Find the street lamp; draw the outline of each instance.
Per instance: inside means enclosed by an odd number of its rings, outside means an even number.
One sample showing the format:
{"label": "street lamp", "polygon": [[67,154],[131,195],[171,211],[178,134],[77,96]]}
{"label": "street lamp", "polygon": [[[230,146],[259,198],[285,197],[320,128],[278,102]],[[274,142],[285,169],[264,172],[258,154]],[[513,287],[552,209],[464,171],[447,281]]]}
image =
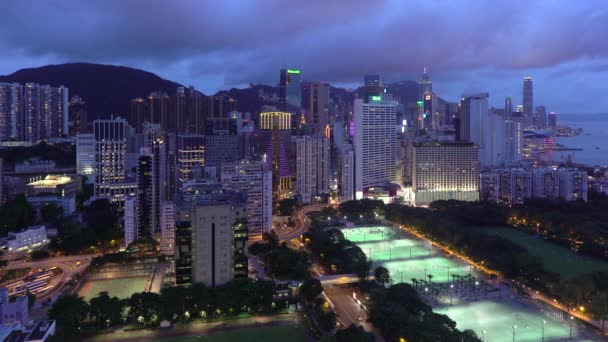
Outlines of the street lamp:
{"label": "street lamp", "polygon": [[512,326],[513,330],[512,330],[513,332],[513,336],[512,334],[513,338],[512,341],[515,342],[515,329],[518,327],[515,325]]}
{"label": "street lamp", "polygon": [[572,334],[572,325],[574,317],[572,316],[570,316],[570,339],[571,341],[573,337]]}
{"label": "street lamp", "polygon": [[544,330],[546,322],[544,319],[542,322],[542,340],[540,341],[544,342]]}
{"label": "street lamp", "polygon": [[453,288],[454,288],[453,284],[450,284],[450,305],[452,305],[452,296]]}
{"label": "street lamp", "polygon": [[482,342],[485,342],[485,336],[486,330],[482,330]]}

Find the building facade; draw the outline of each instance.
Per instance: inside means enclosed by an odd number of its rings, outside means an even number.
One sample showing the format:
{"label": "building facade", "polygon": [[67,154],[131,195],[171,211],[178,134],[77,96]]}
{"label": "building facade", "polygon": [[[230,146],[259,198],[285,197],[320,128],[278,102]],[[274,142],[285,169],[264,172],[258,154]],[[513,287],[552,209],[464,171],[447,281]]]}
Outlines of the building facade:
{"label": "building facade", "polygon": [[330,158],[330,146],[329,139],[323,136],[303,136],[296,139],[296,194],[301,197],[301,202],[306,204],[311,203],[314,195],[329,194]]}
{"label": "building facade", "polygon": [[372,186],[384,184],[395,181],[395,161],[396,157],[395,146],[396,101],[383,100],[381,96],[371,97],[370,102],[366,103],[361,99],[356,99],[354,104],[355,126],[354,146],[355,158],[355,194],[357,199],[362,198],[364,190]]}

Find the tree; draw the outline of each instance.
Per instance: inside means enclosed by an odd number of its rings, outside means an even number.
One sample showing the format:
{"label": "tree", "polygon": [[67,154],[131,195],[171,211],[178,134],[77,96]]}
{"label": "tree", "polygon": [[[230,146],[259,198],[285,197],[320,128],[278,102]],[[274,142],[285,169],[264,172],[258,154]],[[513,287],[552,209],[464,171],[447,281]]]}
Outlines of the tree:
{"label": "tree", "polygon": [[49,311],[49,318],[55,320],[57,325],[57,332],[63,336],[58,336],[58,340],[69,341],[76,341],[80,340],[80,329],[83,322],[86,319],[89,307],[82,297],[71,294],[63,295],[56,300]]}
{"label": "tree", "polygon": [[90,305],[90,310],[91,316],[95,318],[97,329],[103,329],[108,328],[113,325],[123,323],[122,314],[125,302],[116,297],[109,297],[108,292],[100,292],[98,296],[93,298],[89,301]]}
{"label": "tree", "polygon": [[310,303],[319,296],[323,292],[323,288],[319,280],[315,278],[310,278],[312,279],[305,280],[302,284],[299,289],[299,297],[302,301],[306,303]]}
{"label": "tree", "polygon": [[50,256],[49,252],[45,250],[34,250],[33,252],[32,250],[31,257],[33,261],[35,261],[47,258]]}
{"label": "tree", "polygon": [[362,326],[357,326],[353,323],[347,328],[342,330],[338,330],[335,335],[336,341],[339,342],[373,342],[376,340],[374,334],[365,331]]}
{"label": "tree", "polygon": [[279,245],[279,238],[276,232],[274,230],[270,232],[268,232],[263,234],[263,240],[266,241],[270,248],[270,249],[274,249],[278,247]]}
{"label": "tree", "polygon": [[605,330],[605,324],[608,319],[608,292],[602,292],[595,296],[594,296],[592,301],[591,301],[589,310],[595,319],[601,322],[601,328],[603,333]]}
{"label": "tree", "polygon": [[35,211],[24,195],[17,195],[15,199],[6,203],[3,207],[0,208],[0,236],[5,235],[9,232],[16,231],[25,228],[34,224],[35,216]]}
{"label": "tree", "polygon": [[289,198],[281,200],[280,200],[277,205],[277,210],[276,215],[279,216],[289,216],[293,215],[294,212],[298,206],[298,202],[294,199]]}
{"label": "tree", "polygon": [[140,293],[136,293],[131,296],[128,301],[129,310],[128,317],[131,322],[139,322],[143,324],[154,322],[158,319],[162,310],[160,302],[160,298],[158,294],[150,292],[144,292]]}
{"label": "tree", "polygon": [[85,218],[89,228],[93,230],[100,240],[107,241],[121,236],[121,232],[117,229],[118,216],[115,207],[106,199],[99,199],[92,202],[85,210]]}
{"label": "tree", "polygon": [[64,212],[64,211],[63,207],[58,206],[54,203],[51,203],[46,205],[41,208],[41,215],[44,221],[47,222],[52,222],[56,221],[63,216]]}
{"label": "tree", "polygon": [[375,278],[377,282],[384,286],[389,283],[390,283],[391,279],[390,274],[388,269],[382,266],[377,266],[374,272]]}

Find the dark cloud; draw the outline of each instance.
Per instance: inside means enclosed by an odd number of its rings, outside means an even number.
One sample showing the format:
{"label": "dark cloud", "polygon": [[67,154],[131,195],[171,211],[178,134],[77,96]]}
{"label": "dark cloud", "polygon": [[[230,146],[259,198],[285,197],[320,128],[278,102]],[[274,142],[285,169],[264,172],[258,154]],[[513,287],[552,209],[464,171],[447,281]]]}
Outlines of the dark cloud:
{"label": "dark cloud", "polygon": [[[376,72],[390,80],[417,77],[423,65],[429,65],[437,81],[445,81],[438,88],[455,97],[466,88],[483,87],[512,95],[519,90],[521,77],[532,71],[536,79],[546,77],[548,81],[586,70],[604,74],[608,58],[608,4],[604,0],[571,2],[542,1],[484,1],[320,0],[298,1],[273,0],[175,1],[111,0],[103,1],[1,1],[0,44],[4,57],[0,57],[0,72],[8,72],[40,62],[88,61],[120,64],[146,68],[168,78],[194,85],[207,91],[254,82],[276,83],[279,68],[289,66],[301,67],[305,79],[327,81],[348,84],[358,82],[364,73]],[[510,82],[507,88],[499,82]]]}

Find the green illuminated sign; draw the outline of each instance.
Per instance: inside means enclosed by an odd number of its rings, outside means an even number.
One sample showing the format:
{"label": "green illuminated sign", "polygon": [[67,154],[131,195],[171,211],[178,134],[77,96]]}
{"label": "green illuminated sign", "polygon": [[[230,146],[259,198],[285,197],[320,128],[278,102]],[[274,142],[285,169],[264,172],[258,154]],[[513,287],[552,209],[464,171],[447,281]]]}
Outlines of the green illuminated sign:
{"label": "green illuminated sign", "polygon": [[418,106],[422,107],[424,103],[423,101],[417,101]]}
{"label": "green illuminated sign", "polygon": [[371,96],[371,100],[374,101],[380,101],[382,100],[381,96]]}
{"label": "green illuminated sign", "polygon": [[296,69],[287,69],[287,73],[292,74],[300,74],[300,70]]}

